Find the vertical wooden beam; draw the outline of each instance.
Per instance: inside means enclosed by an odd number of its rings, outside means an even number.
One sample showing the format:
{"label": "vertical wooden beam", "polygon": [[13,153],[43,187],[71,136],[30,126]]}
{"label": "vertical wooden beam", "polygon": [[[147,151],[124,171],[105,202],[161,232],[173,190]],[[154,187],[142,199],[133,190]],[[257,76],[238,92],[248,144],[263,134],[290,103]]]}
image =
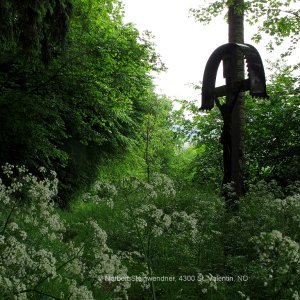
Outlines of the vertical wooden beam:
{"label": "vertical wooden beam", "polygon": [[[235,209],[238,198],[244,193],[243,174],[243,163],[244,159],[243,138],[244,116],[244,100],[243,93],[239,93],[239,95],[235,95],[232,93],[228,93],[226,99],[226,103],[229,107],[234,103],[230,118],[231,142],[231,165],[230,167],[231,181],[234,185],[234,189],[236,196],[235,198],[225,196],[229,209],[231,208]],[[228,36],[229,42],[236,43],[244,43],[244,17],[243,10],[244,0],[235,0],[228,6]],[[237,82],[244,79],[244,59],[242,54],[236,49],[230,63],[231,66],[228,73],[228,78],[226,83],[232,88],[237,84]]]}

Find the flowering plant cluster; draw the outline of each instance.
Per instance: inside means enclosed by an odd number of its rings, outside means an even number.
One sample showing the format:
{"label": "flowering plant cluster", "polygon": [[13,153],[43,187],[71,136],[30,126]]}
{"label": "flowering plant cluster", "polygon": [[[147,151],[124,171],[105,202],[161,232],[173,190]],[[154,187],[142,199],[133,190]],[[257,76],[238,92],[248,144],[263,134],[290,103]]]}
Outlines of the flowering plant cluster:
{"label": "flowering plant cluster", "polygon": [[[298,182],[284,188],[279,187],[275,181],[267,182],[261,181],[256,184],[250,185],[250,190],[241,200],[238,214],[231,216],[227,222],[227,230],[232,234],[227,234],[228,243],[231,247],[231,252],[240,253],[240,257],[232,255],[230,259],[231,268],[235,270],[237,274],[248,274],[250,279],[248,283],[244,285],[244,292],[252,298],[261,297],[273,299],[273,298],[284,299],[297,299],[300,286],[299,275],[299,269],[300,217],[300,191]],[[259,295],[256,293],[259,289]]]}
{"label": "flowering plant cluster", "polygon": [[[48,178],[44,168],[39,169],[39,175],[35,176],[27,171],[25,167],[14,166],[7,164],[2,169],[3,177],[0,181],[0,202],[2,208],[0,212],[0,284],[1,296],[5,299],[36,299],[37,295],[41,299],[47,298],[60,299],[73,299],[87,300],[98,299],[98,295],[104,292],[122,296],[126,299],[126,290],[130,287],[130,282],[115,282],[108,284],[102,280],[103,276],[127,276],[127,268],[122,264],[121,260],[107,245],[107,236],[105,231],[101,229],[97,222],[90,219],[80,223],[68,223],[63,220],[56,209],[53,199],[57,192],[57,180],[55,172],[50,172]],[[82,231],[87,232],[82,240]]]}
{"label": "flowering plant cluster", "polygon": [[[261,296],[267,299],[299,299],[300,257],[299,245],[300,211],[300,184],[295,184],[284,189],[280,188],[273,182],[261,182],[250,187],[250,191],[241,200],[238,213],[226,215],[225,206],[221,198],[211,194],[198,193],[194,190],[175,192],[174,183],[165,175],[155,174],[150,183],[133,177],[124,179],[119,183],[97,181],[83,197],[75,203],[70,212],[64,212],[57,209],[53,200],[57,193],[58,183],[55,172],[48,172],[42,167],[35,176],[24,168],[7,164],[2,169],[3,176],[0,182],[0,264],[0,284],[1,296],[5,299],[76,299],[80,300],[137,298],[141,296],[156,298],[162,290],[165,298],[184,299],[194,295],[217,298],[222,293],[229,298],[254,299]],[[152,279],[168,277],[177,279],[176,284]],[[248,281],[242,282],[235,280],[243,273]],[[224,273],[224,265],[230,270],[230,274]]]}
{"label": "flowering plant cluster", "polygon": [[109,182],[105,182],[98,180],[92,185],[91,190],[83,195],[83,200],[86,201],[97,203],[105,203],[112,209],[113,209],[115,200],[118,195],[116,186],[115,185]]}
{"label": "flowering plant cluster", "polygon": [[176,195],[176,191],[174,182],[170,179],[167,175],[159,173],[153,173],[151,178],[152,178],[151,182],[147,182],[139,179],[135,177],[125,178],[122,181],[120,185],[123,191],[125,191],[132,196],[132,195],[136,194],[140,201],[142,196],[144,201],[152,201],[157,198],[166,199],[173,199]]}
{"label": "flowering plant cluster", "polygon": [[[199,238],[198,233],[198,224],[196,214],[189,214],[185,211],[181,210],[176,210],[176,207],[171,208],[167,205],[175,197],[176,193],[173,181],[167,176],[163,174],[153,173],[153,180],[149,183],[133,178],[126,182],[127,196],[127,208],[125,212],[125,218],[134,222],[135,227],[139,235],[149,238],[149,236],[153,237],[176,235],[176,239],[180,240],[180,237],[187,237],[195,242]],[[169,213],[166,213],[165,209],[168,209]]]}
{"label": "flowering plant cluster", "polygon": [[173,180],[168,177],[167,175],[159,173],[153,173],[152,178],[151,184],[153,185],[159,195],[166,198],[172,198],[176,196],[176,192],[175,187]]}
{"label": "flowering plant cluster", "polygon": [[281,298],[290,299],[299,299],[298,288],[300,284],[300,248],[298,243],[287,236],[284,236],[279,230],[274,230],[269,233],[263,232],[258,236],[251,239],[255,245],[255,248],[258,254],[258,260],[253,263],[252,267],[256,277],[256,280],[263,284],[263,288],[266,294],[271,296],[275,294],[280,295]]}
{"label": "flowering plant cluster", "polygon": [[178,240],[178,241],[183,240],[188,236],[191,240],[194,243],[198,241],[200,237],[199,236],[198,225],[198,221],[195,215],[196,214],[188,214],[187,212],[183,211],[174,211],[171,215],[171,217],[173,221],[172,225],[173,229],[177,234],[176,236]]}
{"label": "flowering plant cluster", "polygon": [[[183,281],[177,283],[176,291],[169,298],[183,298],[192,290],[200,292],[203,297],[218,297],[219,293],[228,295],[229,299],[235,298],[248,299],[257,297],[257,286],[264,297],[271,299],[275,297],[298,299],[299,279],[299,242],[300,214],[299,187],[297,183],[284,189],[278,187],[275,182],[260,182],[251,186],[246,196],[241,199],[238,213],[231,215],[226,213],[224,203],[220,197],[199,193],[194,190],[175,193],[174,184],[166,175],[156,174],[150,183],[134,178],[123,179],[120,185],[109,188],[114,196],[114,209],[111,215],[118,216],[119,228],[116,235],[125,237],[127,251],[119,251],[118,255],[125,258],[130,275],[138,275],[144,278],[165,274],[177,274]],[[164,290],[168,286],[160,282],[145,281],[141,283],[131,283],[140,293],[149,292],[154,298],[157,290]],[[112,183],[102,184],[102,193],[110,194],[105,190]],[[230,274],[224,273],[224,264],[230,270]],[[95,202],[104,204],[102,208],[106,206],[106,200]],[[203,278],[199,282],[197,274],[203,274]],[[246,278],[244,282],[237,278]],[[117,209],[123,210],[118,215]]]}
{"label": "flowering plant cluster", "polygon": [[[162,209],[157,208],[154,204],[144,204],[138,207],[133,210],[133,214],[134,220],[139,231],[152,235],[155,237],[161,236],[165,230],[166,231],[170,227],[171,223],[171,217],[167,214],[164,213]],[[127,215],[130,216],[130,214]]]}

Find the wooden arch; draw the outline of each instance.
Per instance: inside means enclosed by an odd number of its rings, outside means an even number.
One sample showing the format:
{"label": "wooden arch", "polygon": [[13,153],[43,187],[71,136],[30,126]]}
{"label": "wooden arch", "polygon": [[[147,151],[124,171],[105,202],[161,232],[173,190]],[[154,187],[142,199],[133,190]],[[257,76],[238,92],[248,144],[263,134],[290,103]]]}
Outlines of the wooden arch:
{"label": "wooden arch", "polygon": [[231,92],[232,95],[249,90],[251,96],[258,97],[267,98],[265,73],[262,61],[259,53],[255,47],[249,44],[228,43],[220,46],[213,52],[207,62],[204,73],[202,91],[202,103],[200,109],[205,110],[213,109],[216,98],[227,95],[229,86],[215,87],[217,73],[220,63],[224,58],[233,57],[235,50],[237,49],[242,52],[246,60],[249,78],[236,83]]}

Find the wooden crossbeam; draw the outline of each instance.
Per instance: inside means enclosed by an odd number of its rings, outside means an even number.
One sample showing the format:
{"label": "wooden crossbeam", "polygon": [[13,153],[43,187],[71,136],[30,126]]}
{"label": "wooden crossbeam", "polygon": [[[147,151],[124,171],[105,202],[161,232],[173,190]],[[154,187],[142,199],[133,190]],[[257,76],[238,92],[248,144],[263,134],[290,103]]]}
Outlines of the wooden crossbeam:
{"label": "wooden crossbeam", "polygon": [[224,96],[226,96],[229,94],[234,95],[240,92],[250,91],[250,82],[249,78],[238,82],[232,87],[226,85],[218,87],[216,87],[214,91],[214,95],[216,98]]}

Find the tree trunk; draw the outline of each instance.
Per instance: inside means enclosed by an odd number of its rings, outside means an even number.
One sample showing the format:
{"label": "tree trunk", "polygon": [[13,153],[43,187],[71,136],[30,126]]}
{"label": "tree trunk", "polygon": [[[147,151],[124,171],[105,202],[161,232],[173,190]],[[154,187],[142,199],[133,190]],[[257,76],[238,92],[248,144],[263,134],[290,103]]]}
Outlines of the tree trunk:
{"label": "tree trunk", "polygon": [[[244,98],[243,93],[239,93],[239,95],[234,95],[232,94],[227,96],[227,102],[236,101],[232,111],[230,120],[231,138],[231,180],[233,184],[234,191],[236,196],[232,198],[232,196],[228,198],[227,204],[231,207],[236,207],[238,199],[244,192],[243,174],[244,154],[243,139],[244,117]],[[244,0],[234,0],[229,6],[228,14],[229,36],[229,42],[236,43],[244,43],[244,16],[243,12]],[[230,75],[228,84],[234,86],[236,82],[244,79],[244,61],[242,53],[236,51],[231,62]]]}

